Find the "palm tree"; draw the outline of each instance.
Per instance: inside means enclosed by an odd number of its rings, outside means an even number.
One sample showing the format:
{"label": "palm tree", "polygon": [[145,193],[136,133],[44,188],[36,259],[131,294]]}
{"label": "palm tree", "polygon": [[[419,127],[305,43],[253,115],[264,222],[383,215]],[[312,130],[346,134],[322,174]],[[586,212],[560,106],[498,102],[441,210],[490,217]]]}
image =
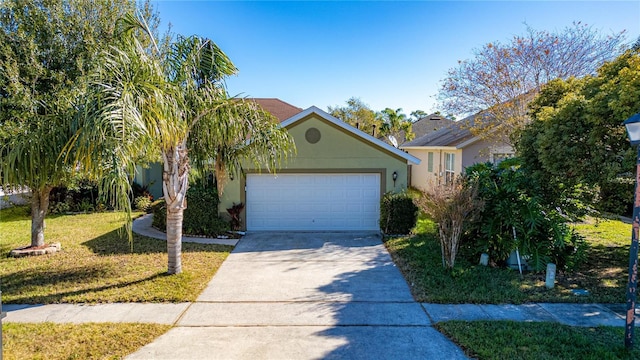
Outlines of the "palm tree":
{"label": "palm tree", "polygon": [[[100,189],[120,208],[131,212],[128,197],[131,178],[137,163],[136,157],[150,151],[159,152],[163,163],[163,191],[167,212],[168,274],[176,274],[182,271],[181,256],[182,222],[186,201],[189,171],[192,165],[205,168],[224,145],[230,143],[226,136],[230,126],[233,130],[232,138],[251,139],[252,149],[261,154],[259,160],[267,159],[272,164],[278,164],[292,145],[291,138],[262,112],[241,99],[229,98],[223,80],[238,71],[230,60],[211,40],[195,36],[178,38],[161,51],[146,23],[132,15],[120,20],[121,43],[105,52],[100,70],[95,75],[91,94],[78,121],[78,132],[70,145],[79,149],[82,162],[102,179]],[[143,47],[140,37],[149,38],[154,46],[150,49]],[[251,118],[252,127],[236,125],[246,118]],[[190,154],[197,160],[191,165]]]}
{"label": "palm tree", "polygon": [[401,132],[404,131],[406,140],[410,140],[413,139],[412,124],[411,122],[402,111],[401,107],[395,110],[390,108],[386,108],[381,112],[382,116],[383,122],[381,126],[381,135],[385,136],[391,136],[398,137]]}

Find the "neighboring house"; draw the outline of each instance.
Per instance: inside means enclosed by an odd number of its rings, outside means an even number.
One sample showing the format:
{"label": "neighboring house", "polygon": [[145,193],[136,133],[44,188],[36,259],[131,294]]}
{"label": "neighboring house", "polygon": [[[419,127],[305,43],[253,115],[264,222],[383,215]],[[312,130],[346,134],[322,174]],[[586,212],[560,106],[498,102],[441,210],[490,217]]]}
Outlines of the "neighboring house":
{"label": "neighboring house", "polygon": [[347,124],[316,107],[311,107],[281,122],[281,126],[287,129],[293,137],[296,145],[296,152],[276,174],[270,174],[263,169],[245,168],[242,174],[234,174],[232,179],[225,187],[218,211],[222,217],[234,203],[242,203],[246,205],[242,215],[242,225],[247,230],[379,230],[380,200],[384,193],[405,190],[408,182],[408,163],[419,164],[419,159]]}
{"label": "neighboring house", "polygon": [[[270,174],[264,169],[244,168],[242,174],[231,174],[220,200],[218,215],[228,218],[227,208],[239,203],[246,204],[241,216],[243,230],[379,230],[380,200],[384,193],[402,191],[408,187],[408,163],[419,164],[419,159],[347,124],[316,107],[303,110],[277,99],[251,99],[278,118],[282,127],[287,129],[295,141],[296,151],[276,174]],[[139,171],[136,182],[144,184],[154,181],[150,188],[160,190],[152,193],[155,197],[162,196],[161,164],[152,164],[151,168]]]}
{"label": "neighboring house", "polygon": [[422,161],[419,165],[410,166],[410,185],[424,190],[434,185],[451,182],[455,177],[463,172],[466,167],[481,162],[490,162],[497,163],[506,158],[513,156],[514,151],[510,144],[492,138],[488,140],[478,136],[473,135],[469,129],[474,121],[474,115],[461,120],[451,123],[445,127],[417,138],[401,145],[401,149],[418,158]]}
{"label": "neighboring house", "polygon": [[[414,135],[413,139],[416,139],[446,127],[454,123],[454,121],[447,118],[437,113],[434,113],[421,118],[412,123],[412,132]],[[398,143],[401,144],[407,142],[404,131],[401,131],[397,139]]]}

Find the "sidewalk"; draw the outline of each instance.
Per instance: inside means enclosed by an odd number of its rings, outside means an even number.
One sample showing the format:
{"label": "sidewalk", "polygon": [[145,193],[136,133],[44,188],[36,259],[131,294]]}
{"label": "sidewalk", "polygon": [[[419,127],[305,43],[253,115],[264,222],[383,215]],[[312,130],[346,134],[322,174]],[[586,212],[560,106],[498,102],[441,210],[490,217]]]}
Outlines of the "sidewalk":
{"label": "sidewalk", "polygon": [[[534,322],[557,322],[572,326],[594,327],[599,326],[617,326],[621,327],[625,325],[625,304],[581,304],[535,303],[519,305],[434,304],[422,303],[421,308],[429,318],[421,324],[429,325],[440,322],[455,320],[472,321],[478,320]],[[1,309],[7,312],[7,317],[2,322],[31,323],[51,322],[62,323],[109,322],[128,322],[155,323],[173,325],[190,323],[191,326],[200,326],[194,322],[208,321],[199,317],[191,319],[183,316],[188,309],[198,310],[203,302],[194,303],[163,304],[149,303],[123,303],[88,305],[66,304],[37,305],[3,304]],[[233,314],[229,313],[222,317],[212,320],[220,327]],[[366,308],[361,308],[367,304],[355,304],[353,309],[365,316]],[[305,304],[299,305],[299,315],[304,315]],[[636,321],[636,326],[640,326],[640,319]],[[242,308],[242,303],[236,305]],[[637,317],[640,312],[636,311]]]}

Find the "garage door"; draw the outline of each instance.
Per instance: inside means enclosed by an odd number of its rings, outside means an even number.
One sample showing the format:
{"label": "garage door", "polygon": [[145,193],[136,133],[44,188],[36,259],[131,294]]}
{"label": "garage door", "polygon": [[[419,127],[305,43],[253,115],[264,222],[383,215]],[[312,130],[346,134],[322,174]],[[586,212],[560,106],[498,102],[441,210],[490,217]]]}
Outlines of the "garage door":
{"label": "garage door", "polygon": [[248,174],[246,184],[246,213],[248,230],[379,230],[380,174],[280,174],[276,176],[269,174]]}

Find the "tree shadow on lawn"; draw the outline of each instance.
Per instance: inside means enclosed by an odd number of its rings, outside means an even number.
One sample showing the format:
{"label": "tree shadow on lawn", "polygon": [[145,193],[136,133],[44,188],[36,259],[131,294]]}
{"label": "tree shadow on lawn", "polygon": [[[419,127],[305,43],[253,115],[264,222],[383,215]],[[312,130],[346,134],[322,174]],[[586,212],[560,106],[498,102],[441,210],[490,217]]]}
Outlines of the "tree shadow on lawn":
{"label": "tree shadow on lawn", "polygon": [[[167,245],[166,240],[151,238],[133,233],[133,245],[128,242],[125,228],[124,227],[110,232],[95,238],[81,243],[97,255],[104,256],[134,254],[148,254],[167,253]],[[231,246],[211,244],[190,243],[182,242],[182,252],[229,252],[232,248]]]}
{"label": "tree shadow on lawn", "polygon": [[[168,275],[164,272],[127,282],[119,281],[115,283],[102,285],[98,283],[93,285],[86,279],[97,279],[108,276],[115,269],[107,264],[93,264],[69,269],[58,269],[54,268],[46,269],[40,268],[23,270],[9,274],[3,277],[2,284],[3,298],[8,299],[10,303],[21,304],[44,304],[68,302],[63,300],[74,296],[91,293],[96,293],[107,290],[124,288],[156,279]],[[84,286],[80,289],[63,291],[59,292],[55,290],[61,283],[75,283]],[[35,288],[41,288],[42,295],[31,295],[19,296],[19,294],[30,291]]]}

